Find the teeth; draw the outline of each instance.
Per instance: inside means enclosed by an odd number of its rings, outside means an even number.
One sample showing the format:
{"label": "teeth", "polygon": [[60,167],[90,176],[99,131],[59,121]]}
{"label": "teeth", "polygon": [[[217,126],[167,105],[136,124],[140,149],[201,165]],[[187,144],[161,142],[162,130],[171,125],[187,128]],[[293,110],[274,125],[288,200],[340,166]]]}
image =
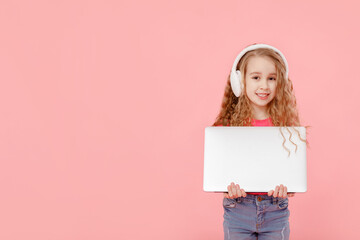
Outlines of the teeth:
{"label": "teeth", "polygon": [[268,95],[269,94],[256,94],[259,96],[264,97]]}

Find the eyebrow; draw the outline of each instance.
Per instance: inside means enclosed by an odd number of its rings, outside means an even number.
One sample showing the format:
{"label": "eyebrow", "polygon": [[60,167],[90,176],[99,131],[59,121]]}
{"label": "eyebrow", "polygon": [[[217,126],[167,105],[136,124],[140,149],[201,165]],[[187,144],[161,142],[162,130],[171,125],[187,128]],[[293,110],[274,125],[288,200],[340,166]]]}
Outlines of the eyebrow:
{"label": "eyebrow", "polygon": [[[250,73],[250,75],[255,74],[262,74],[259,72],[254,72]],[[268,75],[276,75],[276,73],[271,73]]]}

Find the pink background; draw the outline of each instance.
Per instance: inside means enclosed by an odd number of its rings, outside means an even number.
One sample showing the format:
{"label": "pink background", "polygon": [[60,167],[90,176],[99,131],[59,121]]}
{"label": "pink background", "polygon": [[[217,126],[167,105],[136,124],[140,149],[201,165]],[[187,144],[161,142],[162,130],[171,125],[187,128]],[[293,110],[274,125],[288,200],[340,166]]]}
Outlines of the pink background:
{"label": "pink background", "polygon": [[353,239],[357,237],[359,209],[359,123],[359,96],[360,84],[359,71],[360,35],[358,29],[360,5],[357,1],[162,1],[0,1],[0,36],[0,135],[0,239],[12,240],[85,239],[223,239],[223,219],[222,194],[202,192],[204,128],[212,124],[220,108],[227,75],[236,56],[245,46],[254,43],[267,43],[280,49],[289,61],[289,75],[293,82],[302,124],[312,126],[309,132],[308,167],[308,192],[289,199],[291,239]]}

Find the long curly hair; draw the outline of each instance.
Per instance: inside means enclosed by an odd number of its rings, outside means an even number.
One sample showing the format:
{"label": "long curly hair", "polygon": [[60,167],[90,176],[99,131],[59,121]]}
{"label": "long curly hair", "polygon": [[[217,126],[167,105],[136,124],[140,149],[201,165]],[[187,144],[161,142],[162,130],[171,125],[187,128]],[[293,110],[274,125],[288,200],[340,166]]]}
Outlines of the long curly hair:
{"label": "long curly hair", "polygon": [[[212,126],[216,126],[220,125],[227,126],[252,126],[251,122],[254,117],[252,108],[250,104],[250,100],[246,93],[246,83],[245,78],[247,71],[247,66],[250,58],[256,56],[269,57],[274,62],[276,70],[277,78],[276,94],[273,100],[268,103],[267,113],[270,117],[274,126],[284,126],[290,134],[289,140],[297,147],[291,140],[292,135],[288,128],[289,126],[297,132],[300,139],[308,146],[309,142],[301,138],[299,131],[293,126],[301,126],[298,113],[296,99],[294,94],[292,82],[289,77],[287,81],[285,78],[286,74],[286,68],[282,58],[278,53],[271,49],[265,48],[259,48],[248,52],[241,58],[235,70],[240,70],[244,87],[239,97],[235,96],[232,90],[230,80],[230,72],[228,76],[220,111],[216,118],[216,119]],[[285,138],[280,128],[279,127],[281,133],[284,138],[283,146],[289,152],[285,145]],[[311,126],[303,126],[307,129]]]}

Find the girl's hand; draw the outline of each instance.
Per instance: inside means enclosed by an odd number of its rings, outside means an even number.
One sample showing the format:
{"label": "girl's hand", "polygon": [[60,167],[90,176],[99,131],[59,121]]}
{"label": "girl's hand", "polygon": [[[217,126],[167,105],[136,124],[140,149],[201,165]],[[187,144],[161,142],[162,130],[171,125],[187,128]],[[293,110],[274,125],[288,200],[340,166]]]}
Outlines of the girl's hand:
{"label": "girl's hand", "polygon": [[280,186],[276,186],[275,191],[274,190],[270,190],[268,193],[268,197],[269,196],[273,195],[275,197],[279,197],[283,198],[290,197],[294,197],[295,193],[287,193],[287,187],[282,184]]}
{"label": "girl's hand", "polygon": [[233,182],[227,187],[228,191],[229,192],[224,192],[224,197],[227,198],[232,198],[230,199],[241,197],[246,197],[247,194],[245,193],[244,189],[240,189],[240,187],[237,183],[236,186]]}

